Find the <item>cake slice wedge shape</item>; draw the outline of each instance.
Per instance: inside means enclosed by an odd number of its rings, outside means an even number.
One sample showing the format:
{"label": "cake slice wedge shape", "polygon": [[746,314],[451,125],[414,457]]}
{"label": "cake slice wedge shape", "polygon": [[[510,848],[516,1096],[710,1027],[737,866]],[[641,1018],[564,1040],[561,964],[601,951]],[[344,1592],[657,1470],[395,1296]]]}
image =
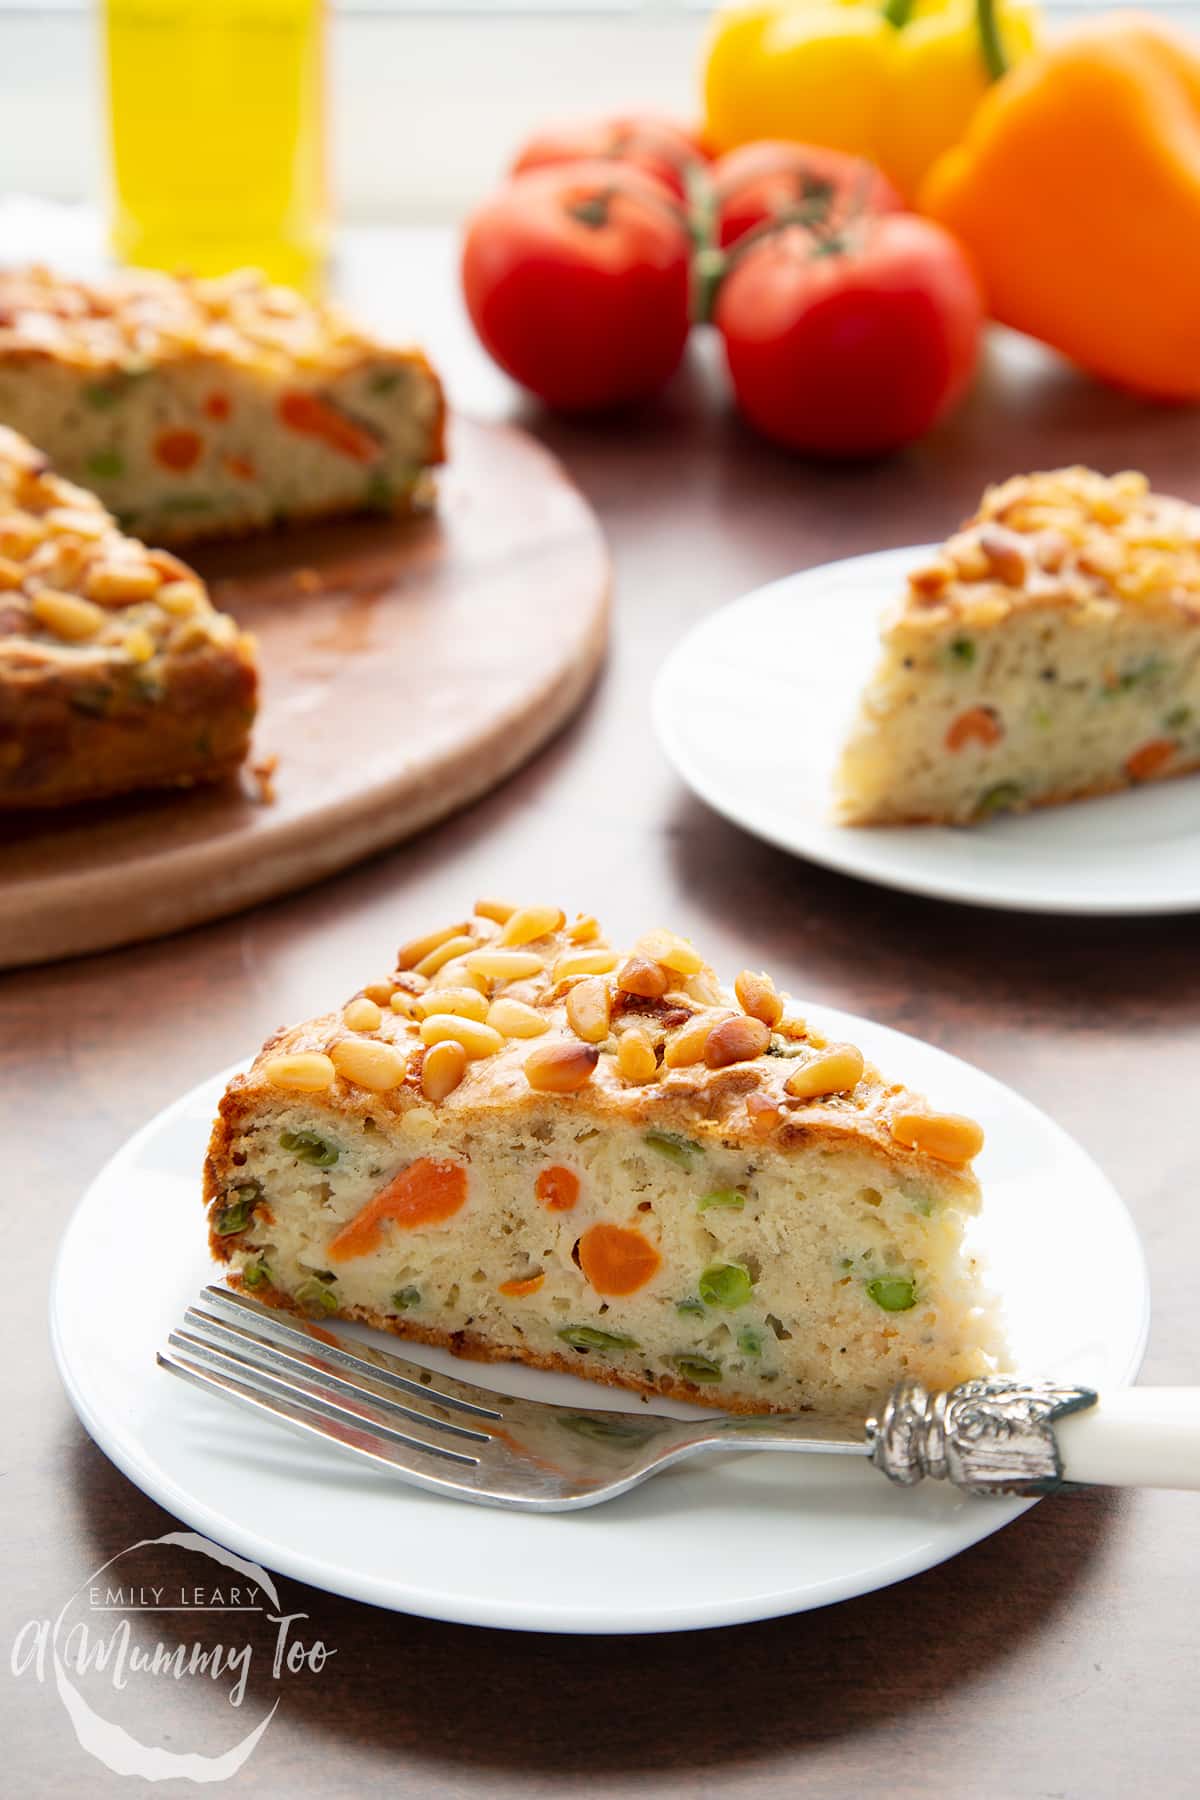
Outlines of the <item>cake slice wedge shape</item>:
{"label": "cake slice wedge shape", "polygon": [[404,514],[425,506],[432,496],[431,470],[443,460],[444,404],[439,380],[420,350],[385,343],[358,326],[341,308],[269,283],[253,269],[207,280],[129,269],[92,284],[37,268],[0,272],[0,418],[49,453],[60,473],[92,490],[128,529],[166,545],[358,511]]}
{"label": "cake slice wedge shape", "polygon": [[247,753],[256,706],[257,670],[253,641],[226,615],[216,612],[199,577],[177,557],[125,536],[95,496],[62,479],[39,449],[0,425],[0,811],[54,807],[146,789],[219,781],[235,772]]}
{"label": "cake slice wedge shape", "polygon": [[982,1201],[971,1163],[983,1140],[978,1126],[883,1078],[852,1045],[828,1042],[764,976],[747,970],[726,990],[690,943],[668,930],[651,930],[626,953],[612,947],[591,916],[568,922],[558,908],[480,902],[473,913],[402,946],[394,971],[366,984],[339,1010],[277,1033],[223,1095],[203,1175],[211,1250],[234,1286],[311,1317],[359,1320],[476,1359],[517,1361],[634,1390],[746,1413],[808,1409],[832,1419],[859,1417],[902,1376],[946,1386],[989,1372],[1003,1355],[995,1308],[965,1234]]}
{"label": "cake slice wedge shape", "polygon": [[883,626],[883,658],[865,694],[836,775],[838,815],[847,824],[974,823],[997,814],[1070,801],[1181,775],[1200,767],[1200,507],[1150,492],[1145,476],[1130,471],[1110,477],[1077,467],[1013,478],[988,490],[976,514],[910,577],[903,598]]}

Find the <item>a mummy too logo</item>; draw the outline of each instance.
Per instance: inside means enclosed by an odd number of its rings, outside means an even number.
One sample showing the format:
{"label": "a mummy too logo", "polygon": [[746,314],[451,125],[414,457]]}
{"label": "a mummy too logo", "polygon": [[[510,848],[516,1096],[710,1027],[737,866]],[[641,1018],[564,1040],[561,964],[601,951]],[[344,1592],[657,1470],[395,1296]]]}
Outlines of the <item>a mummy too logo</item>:
{"label": "a mummy too logo", "polygon": [[192,1532],[180,1531],[134,1544],[103,1565],[78,1588],[54,1618],[30,1619],[17,1632],[9,1659],[13,1676],[54,1688],[81,1748],[112,1772],[153,1782],[180,1778],[204,1785],[228,1780],[246,1763],[267,1730],[288,1683],[311,1684],[335,1651],[309,1630],[308,1614],[287,1611],[268,1572]]}

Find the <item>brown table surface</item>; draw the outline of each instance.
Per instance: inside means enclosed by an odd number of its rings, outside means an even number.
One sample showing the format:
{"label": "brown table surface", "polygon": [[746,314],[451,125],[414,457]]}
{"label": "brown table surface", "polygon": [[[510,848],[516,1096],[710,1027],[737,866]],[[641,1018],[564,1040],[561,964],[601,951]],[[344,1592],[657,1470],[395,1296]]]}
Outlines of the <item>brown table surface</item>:
{"label": "brown table surface", "polygon": [[[616,936],[662,921],[694,937],[719,967],[765,966],[792,989],[930,1038],[1027,1094],[1081,1140],[1128,1200],[1149,1256],[1155,1309],[1144,1381],[1196,1381],[1200,1219],[1194,1151],[1200,980],[1195,918],[1085,921],[992,913],[903,897],[811,868],[746,836],[690,798],[658,752],[647,715],[651,679],[670,645],[709,610],[764,580],[832,558],[940,536],[992,477],[1074,461],[1145,468],[1156,485],[1200,499],[1195,413],[1156,411],[1089,385],[1017,340],[997,340],[975,395],[954,421],[911,452],[867,468],[810,467],[753,441],[723,407],[706,343],[659,404],[638,419],[589,425],[549,420],[525,408],[476,351],[458,311],[449,238],[426,231],[356,236],[343,257],[342,287],[381,324],[399,316],[430,344],[460,408],[524,423],[564,460],[609,531],[617,572],[615,636],[608,668],[582,716],[506,788],[413,842],[307,892],[214,926],[141,948],[14,974],[0,980],[0,1119],[8,1263],[3,1320],[12,1369],[3,1429],[4,1585],[0,1630],[4,1655],[22,1621],[50,1614],[106,1558],[172,1524],[93,1447],[63,1398],[45,1340],[46,1297],[58,1236],[87,1179],[134,1128],[191,1084],[255,1047],[271,1028],[339,1001],[411,931],[449,917],[483,890],[597,910]],[[336,1653],[322,1672],[292,1683],[265,1738],[230,1787],[266,1795],[389,1794],[393,1798],[722,1793],[725,1800],[888,1793],[1038,1797],[1196,1794],[1200,1767],[1196,1677],[1200,1630],[1200,1507],[1195,1496],[1151,1493],[1058,1498],[952,1562],[909,1582],[835,1608],[713,1633],[578,1639],[476,1630],[390,1614],[284,1582],[284,1599]],[[108,1773],[79,1749],[52,1684],[0,1675],[0,1742],[13,1794],[108,1796],[142,1783]]]}

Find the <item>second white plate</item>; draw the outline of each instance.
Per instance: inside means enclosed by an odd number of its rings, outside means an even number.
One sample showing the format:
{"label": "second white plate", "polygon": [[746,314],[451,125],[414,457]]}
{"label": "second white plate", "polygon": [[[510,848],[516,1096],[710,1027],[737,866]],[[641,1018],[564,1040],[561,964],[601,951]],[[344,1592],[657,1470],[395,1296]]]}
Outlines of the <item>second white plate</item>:
{"label": "second white plate", "polygon": [[706,618],[676,647],[657,677],[653,705],[658,737],[672,763],[695,793],[728,818],[766,840],[820,864],[897,889],[978,905],[1053,913],[1130,914],[1174,913],[1200,908],[1200,777],[1158,784],[1099,799],[997,819],[971,827],[847,828],[831,819],[833,767],[878,654],[879,619],[929,545],[865,556],[805,571],[757,590]]}

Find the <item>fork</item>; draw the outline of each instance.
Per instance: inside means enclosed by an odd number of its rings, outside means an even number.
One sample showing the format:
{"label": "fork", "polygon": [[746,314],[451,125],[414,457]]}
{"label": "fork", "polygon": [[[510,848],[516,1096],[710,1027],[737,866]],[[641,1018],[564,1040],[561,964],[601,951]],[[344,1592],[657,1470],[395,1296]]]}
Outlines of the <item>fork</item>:
{"label": "fork", "polygon": [[1112,1390],[1102,1400],[1091,1388],[1000,1375],[932,1395],[916,1380],[894,1387],[876,1416],[838,1425],[805,1413],[680,1419],[533,1401],[493,1392],[269,1308],[249,1295],[210,1284],[156,1359],[164,1370],[313,1438],[328,1441],[422,1488],[454,1499],[522,1510],[562,1512],[612,1499],[687,1456],[719,1450],[797,1451],[867,1458],[894,1482],[909,1486],[929,1475],[976,1494],[1045,1495],[1067,1482],[1200,1488],[1200,1388]]}

